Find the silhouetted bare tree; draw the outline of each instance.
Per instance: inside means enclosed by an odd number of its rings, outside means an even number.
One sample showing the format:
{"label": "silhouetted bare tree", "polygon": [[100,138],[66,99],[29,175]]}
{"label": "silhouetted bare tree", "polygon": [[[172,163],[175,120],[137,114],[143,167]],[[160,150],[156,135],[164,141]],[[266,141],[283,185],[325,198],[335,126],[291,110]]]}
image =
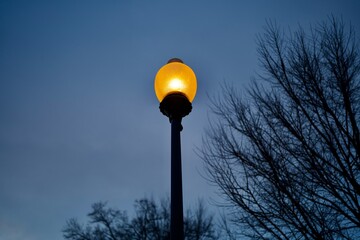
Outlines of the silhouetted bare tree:
{"label": "silhouetted bare tree", "polygon": [[187,210],[184,225],[184,231],[185,239],[202,240],[219,239],[216,237],[220,236],[220,232],[218,230],[215,226],[213,220],[214,222],[213,215],[209,216],[203,202],[199,200],[198,204],[194,210]]}
{"label": "silhouetted bare tree", "polygon": [[[159,206],[151,199],[144,198],[140,200],[135,201],[135,216],[130,221],[126,212],[117,210],[106,206],[103,202],[96,203],[92,205],[92,212],[88,214],[90,220],[85,227],[75,219],[68,220],[63,230],[63,235],[65,239],[76,240],[163,240],[170,239],[170,207],[168,199],[161,201]],[[213,240],[218,239],[216,228],[213,222],[213,216],[209,214],[201,201],[194,210],[188,210],[184,220],[185,239],[190,240]]]}
{"label": "silhouetted bare tree", "polygon": [[213,111],[220,121],[213,122],[206,136],[200,153],[205,163],[209,177],[219,188],[230,208],[230,229],[236,229],[236,234],[254,239],[360,239],[360,141],[359,130],[360,108],[360,63],[359,50],[355,36],[351,27],[347,28],[343,21],[332,17],[328,22],[318,25],[307,33],[301,28],[293,33],[285,34],[276,24],[268,23],[265,34],[258,38],[258,51],[264,72],[259,76],[262,83],[253,83],[248,92],[248,98],[243,98],[233,87],[225,86],[222,97],[213,101]]}

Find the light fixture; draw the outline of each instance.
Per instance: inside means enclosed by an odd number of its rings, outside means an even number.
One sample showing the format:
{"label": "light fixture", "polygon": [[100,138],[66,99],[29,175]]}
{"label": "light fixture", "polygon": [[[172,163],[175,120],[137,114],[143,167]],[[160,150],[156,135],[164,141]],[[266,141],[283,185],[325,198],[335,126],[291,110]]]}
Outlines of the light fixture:
{"label": "light fixture", "polygon": [[174,58],[169,60],[167,64],[160,68],[160,69],[156,75],[154,85],[156,95],[160,103],[160,111],[169,118],[171,125],[171,205],[170,240],[184,240],[183,211],[182,178],[180,133],[182,130],[181,119],[192,111],[192,102],[196,95],[197,85],[196,77],[191,68],[186,65],[178,58]]}

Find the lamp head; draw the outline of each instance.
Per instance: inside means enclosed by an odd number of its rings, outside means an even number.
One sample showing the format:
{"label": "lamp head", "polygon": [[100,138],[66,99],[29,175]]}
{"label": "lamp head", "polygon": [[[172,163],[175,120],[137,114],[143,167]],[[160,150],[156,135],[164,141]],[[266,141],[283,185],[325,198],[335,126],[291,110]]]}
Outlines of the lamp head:
{"label": "lamp head", "polygon": [[191,103],[195,97],[197,88],[197,84],[196,77],[192,69],[183,63],[183,61],[177,58],[174,58],[169,60],[167,64],[160,68],[156,75],[154,84],[155,90],[156,95],[160,103],[167,95],[175,93],[180,93],[186,96]]}
{"label": "lamp head", "polygon": [[192,107],[191,103],[195,97],[197,88],[197,84],[196,77],[192,69],[183,63],[183,61],[177,58],[174,58],[169,60],[167,64],[160,68],[156,75],[154,84],[155,90],[156,95],[160,103],[160,109],[163,114],[169,117],[170,121],[174,118],[181,118],[187,115],[191,112]]}

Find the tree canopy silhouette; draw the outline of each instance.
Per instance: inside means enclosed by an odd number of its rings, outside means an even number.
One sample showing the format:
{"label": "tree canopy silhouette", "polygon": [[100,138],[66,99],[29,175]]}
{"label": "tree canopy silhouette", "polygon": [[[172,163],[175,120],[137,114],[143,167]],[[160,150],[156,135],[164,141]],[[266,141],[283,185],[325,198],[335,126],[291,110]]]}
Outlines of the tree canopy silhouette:
{"label": "tree canopy silhouette", "polygon": [[360,63],[359,50],[353,29],[334,17],[328,21],[318,25],[307,32],[301,28],[294,32],[285,33],[276,24],[269,22],[264,33],[258,40],[258,52],[263,71],[259,74],[260,78],[248,90],[246,97],[241,96],[233,87],[225,86],[223,90],[223,96],[213,100],[212,111],[218,120],[212,122],[209,130],[205,136],[200,154],[205,163],[209,179],[217,185],[229,208],[230,229],[235,229],[234,236],[245,236],[252,239],[360,239],[360,141],[359,130],[360,108]]}
{"label": "tree canopy silhouette", "polygon": [[[90,219],[86,225],[81,224],[74,218],[68,220],[63,230],[63,235],[65,239],[76,240],[163,240],[170,239],[170,203],[168,199],[162,199],[159,205],[152,199],[143,198],[139,200],[135,201],[135,216],[130,219],[125,211],[121,211],[113,208],[107,207],[106,203],[102,202],[92,204],[92,211],[87,215]],[[213,240],[218,239],[218,234],[213,219],[213,215],[209,214],[204,205],[200,200],[198,204],[194,210],[189,209],[186,214],[184,221],[184,235],[186,240]]]}

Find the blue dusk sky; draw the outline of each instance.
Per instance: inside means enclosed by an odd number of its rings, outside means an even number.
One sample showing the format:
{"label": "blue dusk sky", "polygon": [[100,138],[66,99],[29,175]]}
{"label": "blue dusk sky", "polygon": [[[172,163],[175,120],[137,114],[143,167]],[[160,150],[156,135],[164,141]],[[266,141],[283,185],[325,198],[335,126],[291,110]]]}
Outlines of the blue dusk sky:
{"label": "blue dusk sky", "polygon": [[34,1],[0,0],[0,240],[62,240],[62,229],[67,219],[75,217],[84,222],[93,202],[107,201],[110,206],[131,212],[134,200],[145,196],[158,199],[170,193],[170,125],[168,119],[160,113],[152,84],[157,70],[173,57],[180,58],[195,71],[198,79],[198,92],[193,104],[193,112],[183,120],[182,147],[184,202],[185,208],[194,204],[200,197],[216,211],[210,204],[218,199],[215,188],[205,180],[202,162],[195,152],[208,125],[209,109],[209,96],[220,93],[220,84],[226,82],[244,90],[259,70],[256,48],[256,35],[263,33],[266,20],[276,20],[279,25],[287,29],[295,30],[299,24],[306,28],[327,19],[331,14],[353,24],[359,40],[360,32],[360,1],[341,0],[300,0],[296,1],[274,0],[250,1],[202,0],[162,1],[90,0]]}

